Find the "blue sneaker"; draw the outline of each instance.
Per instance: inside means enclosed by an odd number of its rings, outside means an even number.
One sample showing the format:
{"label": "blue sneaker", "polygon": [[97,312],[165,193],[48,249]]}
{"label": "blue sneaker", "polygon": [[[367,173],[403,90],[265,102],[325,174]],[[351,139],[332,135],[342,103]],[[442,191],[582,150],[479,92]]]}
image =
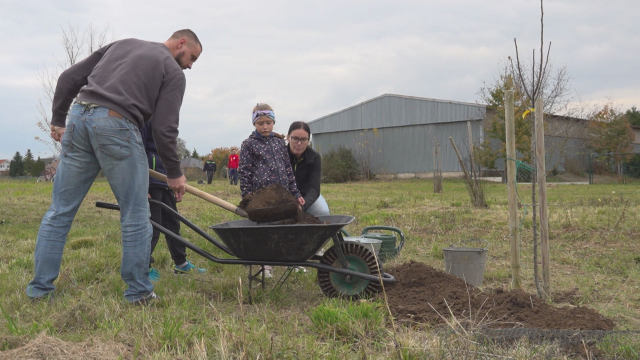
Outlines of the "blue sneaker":
{"label": "blue sneaker", "polygon": [[156,268],[151,267],[149,270],[149,278],[151,281],[156,282],[160,279],[160,275]]}
{"label": "blue sneaker", "polygon": [[178,267],[177,265],[174,265],[173,270],[174,268],[174,274],[178,274],[199,273],[205,273],[206,269],[199,268],[187,260],[187,264],[186,265],[182,267]]}

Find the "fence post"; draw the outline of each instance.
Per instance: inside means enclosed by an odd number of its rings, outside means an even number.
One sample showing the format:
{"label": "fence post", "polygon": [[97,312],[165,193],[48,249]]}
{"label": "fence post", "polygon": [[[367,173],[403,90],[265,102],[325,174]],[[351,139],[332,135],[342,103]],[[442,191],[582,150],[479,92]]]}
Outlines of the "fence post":
{"label": "fence post", "polygon": [[507,170],[508,198],[509,222],[511,253],[512,287],[516,289],[521,289],[520,270],[520,237],[518,225],[517,212],[516,173],[516,165],[515,160],[516,156],[515,143],[514,99],[514,90],[507,90],[505,93],[506,97],[505,110],[506,142],[506,151],[507,159],[505,163]]}
{"label": "fence post", "polygon": [[545,300],[550,300],[550,254],[549,239],[548,216],[546,189],[546,174],[545,151],[543,115],[543,101],[540,97],[536,102],[535,120],[536,124],[536,149],[537,171],[537,178],[539,186],[540,222],[540,240],[542,260],[543,290]]}

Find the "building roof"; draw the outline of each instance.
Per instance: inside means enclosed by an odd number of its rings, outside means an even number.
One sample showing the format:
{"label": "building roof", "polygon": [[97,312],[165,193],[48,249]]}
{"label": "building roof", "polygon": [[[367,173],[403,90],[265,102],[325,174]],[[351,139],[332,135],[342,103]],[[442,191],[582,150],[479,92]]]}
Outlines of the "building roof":
{"label": "building roof", "polygon": [[181,160],[180,167],[183,168],[190,168],[194,167],[202,169],[203,167],[203,161],[197,158],[186,158]]}
{"label": "building roof", "polygon": [[45,169],[46,171],[57,170],[57,168],[60,162],[60,159],[58,158],[51,158],[51,159],[48,164],[45,161]]}
{"label": "building roof", "polygon": [[312,133],[321,133],[391,127],[476,120],[482,120],[486,115],[486,105],[408,96],[393,94],[384,94],[374,98],[322,117],[308,123],[312,129]]}
{"label": "building roof", "polygon": [[6,159],[0,159],[0,165],[9,160]]}

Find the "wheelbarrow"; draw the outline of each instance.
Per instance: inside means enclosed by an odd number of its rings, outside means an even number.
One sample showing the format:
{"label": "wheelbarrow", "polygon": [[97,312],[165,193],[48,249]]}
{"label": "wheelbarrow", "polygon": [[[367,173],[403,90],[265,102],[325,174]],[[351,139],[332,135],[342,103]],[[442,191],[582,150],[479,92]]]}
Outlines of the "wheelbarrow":
{"label": "wheelbarrow", "polygon": [[[248,220],[237,220],[209,226],[221,239],[222,243],[194,224],[162,202],[150,199],[150,203],[161,207],[185,225],[230,256],[232,258],[219,258],[151,220],[152,226],[167,236],[177,241],[206,259],[216,263],[234,265],[250,265],[249,288],[252,288],[252,281],[258,280],[265,287],[263,265],[287,267],[288,271],[278,280],[277,287],[282,285],[294,267],[308,267],[317,269],[317,281],[325,296],[357,299],[371,296],[380,291],[382,283],[387,284],[395,283],[395,279],[392,275],[382,272],[381,266],[374,253],[365,247],[353,242],[345,242],[340,230],[354,220],[353,216],[331,215],[317,217],[324,223],[319,224],[266,225]],[[96,202],[96,206],[100,208],[119,210],[119,205],[110,203]],[[321,256],[317,254],[330,240],[334,244]],[[261,268],[253,275],[251,268],[254,264]],[[262,279],[257,278],[261,273]]]}

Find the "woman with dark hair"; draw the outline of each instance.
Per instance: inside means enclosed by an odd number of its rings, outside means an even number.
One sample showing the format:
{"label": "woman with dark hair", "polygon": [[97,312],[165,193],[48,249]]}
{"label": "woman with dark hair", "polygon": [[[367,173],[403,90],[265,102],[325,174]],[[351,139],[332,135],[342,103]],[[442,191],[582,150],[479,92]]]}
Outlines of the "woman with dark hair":
{"label": "woman with dark hair", "polygon": [[289,155],[297,186],[305,201],[303,208],[304,211],[315,216],[326,215],[330,214],[328,205],[320,193],[321,167],[321,156],[316,152],[312,148],[308,147],[311,135],[310,127],[304,122],[298,121],[291,124],[287,137]]}

